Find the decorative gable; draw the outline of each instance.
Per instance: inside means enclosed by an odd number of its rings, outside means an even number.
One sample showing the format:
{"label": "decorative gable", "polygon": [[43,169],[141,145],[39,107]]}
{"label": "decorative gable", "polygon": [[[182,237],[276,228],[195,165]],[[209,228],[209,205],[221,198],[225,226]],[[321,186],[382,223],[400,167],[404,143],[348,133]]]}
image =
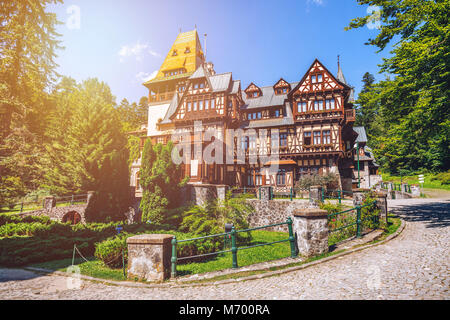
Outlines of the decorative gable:
{"label": "decorative gable", "polygon": [[256,98],[262,96],[262,90],[257,86],[255,84],[251,83],[244,91],[249,99],[252,98]]}
{"label": "decorative gable", "polygon": [[287,94],[291,89],[291,87],[289,83],[284,80],[285,79],[280,78],[280,80],[273,86],[275,94],[278,95],[283,94]]}
{"label": "decorative gable", "polygon": [[316,59],[298,85],[295,89],[293,94],[298,94],[320,92],[338,90],[344,89],[344,86],[325,68],[321,62]]}

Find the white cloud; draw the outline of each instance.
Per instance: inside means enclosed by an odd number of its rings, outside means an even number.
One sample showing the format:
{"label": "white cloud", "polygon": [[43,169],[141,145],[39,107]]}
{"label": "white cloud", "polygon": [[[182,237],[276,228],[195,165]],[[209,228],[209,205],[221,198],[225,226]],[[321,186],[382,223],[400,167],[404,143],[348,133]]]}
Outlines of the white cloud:
{"label": "white cloud", "polygon": [[325,0],[307,0],[306,3],[306,12],[309,13],[310,11],[310,7],[312,3],[312,5],[321,6],[325,6]]}
{"label": "white cloud", "polygon": [[137,41],[137,43],[133,45],[128,45],[122,46],[118,53],[120,57],[120,62],[124,62],[126,57],[133,57],[138,61],[142,61],[145,55],[149,54],[150,55],[155,57],[159,57],[160,55],[158,53],[151,49],[150,45],[146,43],[140,43],[140,41]]}
{"label": "white cloud", "polygon": [[155,70],[155,71],[151,73],[143,72],[139,72],[136,76],[137,80],[141,82],[145,82],[150,80],[156,77],[158,70]]}

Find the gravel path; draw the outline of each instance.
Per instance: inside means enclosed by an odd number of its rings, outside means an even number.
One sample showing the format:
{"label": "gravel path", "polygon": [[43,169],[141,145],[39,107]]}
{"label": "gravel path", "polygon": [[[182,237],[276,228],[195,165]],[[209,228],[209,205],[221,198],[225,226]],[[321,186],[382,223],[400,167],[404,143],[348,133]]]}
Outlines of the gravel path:
{"label": "gravel path", "polygon": [[401,235],[385,244],[355,253],[305,269],[273,277],[230,284],[216,285],[191,288],[133,288],[110,286],[86,281],[82,282],[80,289],[68,289],[68,278],[59,276],[44,276],[21,270],[0,269],[0,299],[184,299],[346,299],[441,299],[450,300],[450,253],[449,249],[450,233],[450,199],[389,200],[389,208],[404,218],[407,222],[406,228]]}

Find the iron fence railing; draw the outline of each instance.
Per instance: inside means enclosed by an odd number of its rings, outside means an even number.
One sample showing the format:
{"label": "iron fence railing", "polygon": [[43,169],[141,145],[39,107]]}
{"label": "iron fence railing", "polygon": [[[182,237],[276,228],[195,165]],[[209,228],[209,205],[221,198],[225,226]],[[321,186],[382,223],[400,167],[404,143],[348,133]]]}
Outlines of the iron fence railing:
{"label": "iron fence railing", "polygon": [[69,204],[71,205],[76,204],[83,203],[87,202],[88,194],[81,194],[79,195],[71,195],[67,196],[55,197],[56,204]]}
{"label": "iron fence railing", "polygon": [[[286,222],[267,225],[264,226],[240,230],[236,230],[232,226],[231,232],[227,232],[218,234],[204,236],[195,238],[179,240],[174,236],[172,240],[171,275],[173,278],[177,276],[177,262],[185,260],[231,252],[232,254],[232,268],[238,268],[237,253],[239,250],[243,250],[285,242],[290,242],[291,258],[297,257],[297,251],[295,245],[295,240],[292,225],[292,219],[288,218]],[[177,244],[181,243],[206,239],[216,237],[222,237],[231,239],[231,249],[224,250],[208,253],[183,257],[177,257]],[[287,224],[289,233],[289,238],[282,240],[240,247],[236,243],[236,235],[240,233],[263,229],[278,226]]]}
{"label": "iron fence railing", "polygon": [[326,201],[325,200],[325,199],[338,200],[339,204],[341,204],[343,199],[344,200],[347,196],[347,198],[352,198],[353,194],[353,192],[339,189],[326,189],[322,188],[322,193],[321,198],[322,196],[322,202]]}
{"label": "iron fence railing", "polygon": [[[411,189],[411,185],[406,183],[402,184],[401,183],[399,184],[391,182],[381,182],[381,188],[386,190],[391,189],[394,191],[399,191],[407,193],[412,193]],[[392,187],[390,188],[389,189],[389,184]]]}
{"label": "iron fence railing", "polygon": [[[369,214],[362,218],[362,209],[367,208],[371,209],[375,209],[376,205],[376,200],[365,205],[358,205],[350,209],[334,213],[329,214],[328,217],[329,225],[332,224],[333,217],[337,217],[345,215],[350,219],[343,219],[339,222],[343,222],[343,225],[339,225],[339,227],[329,228],[329,233],[336,232],[356,225],[356,236],[357,238],[361,237],[362,224],[370,219],[374,219],[373,221],[376,225],[379,221],[378,217]],[[353,212],[353,216],[348,214],[352,214]]]}
{"label": "iron fence railing", "polygon": [[36,210],[43,207],[44,201],[44,199],[37,197],[33,200],[25,200],[14,203],[8,204],[0,204],[0,212],[20,212],[20,213],[24,212],[24,210],[28,211],[32,210]]}
{"label": "iron fence railing", "polygon": [[[10,204],[0,204],[0,212],[13,212],[22,213],[27,211],[31,211],[38,210],[44,207],[45,198],[41,197],[37,197],[33,200],[25,200]],[[55,201],[57,205],[62,206],[65,204],[67,205],[71,205],[85,203],[87,202],[88,194],[80,194],[78,195],[74,195],[55,197]]]}

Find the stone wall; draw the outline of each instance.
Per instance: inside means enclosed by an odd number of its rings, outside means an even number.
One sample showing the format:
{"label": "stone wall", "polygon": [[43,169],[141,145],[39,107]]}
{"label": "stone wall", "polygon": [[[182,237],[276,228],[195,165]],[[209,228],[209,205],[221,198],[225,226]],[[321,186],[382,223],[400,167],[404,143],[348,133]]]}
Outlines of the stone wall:
{"label": "stone wall", "polygon": [[79,204],[77,205],[73,205],[62,207],[54,207],[50,209],[43,209],[22,213],[19,215],[23,217],[28,216],[49,216],[53,220],[59,221],[63,221],[64,216],[70,213],[75,212],[79,214],[81,219],[80,223],[86,223],[85,214],[87,204]]}
{"label": "stone wall", "polygon": [[[255,199],[248,199],[247,202],[256,210],[250,215],[248,219],[250,227],[258,227],[271,224],[286,222],[288,217],[293,217],[295,210],[309,207],[309,200],[296,200],[292,201],[286,200],[276,200],[262,201]],[[264,229],[267,230],[288,232],[287,225],[283,225]]]}
{"label": "stone wall", "polygon": [[88,192],[87,199],[85,204],[79,204],[60,207],[56,207],[57,202],[55,197],[51,196],[45,198],[44,201],[43,209],[22,213],[21,212],[20,216],[49,216],[53,220],[59,221],[63,221],[64,217],[69,214],[75,213],[79,215],[80,221],[78,221],[82,223],[86,223],[85,213],[88,206],[95,192],[90,191],[92,192]]}

